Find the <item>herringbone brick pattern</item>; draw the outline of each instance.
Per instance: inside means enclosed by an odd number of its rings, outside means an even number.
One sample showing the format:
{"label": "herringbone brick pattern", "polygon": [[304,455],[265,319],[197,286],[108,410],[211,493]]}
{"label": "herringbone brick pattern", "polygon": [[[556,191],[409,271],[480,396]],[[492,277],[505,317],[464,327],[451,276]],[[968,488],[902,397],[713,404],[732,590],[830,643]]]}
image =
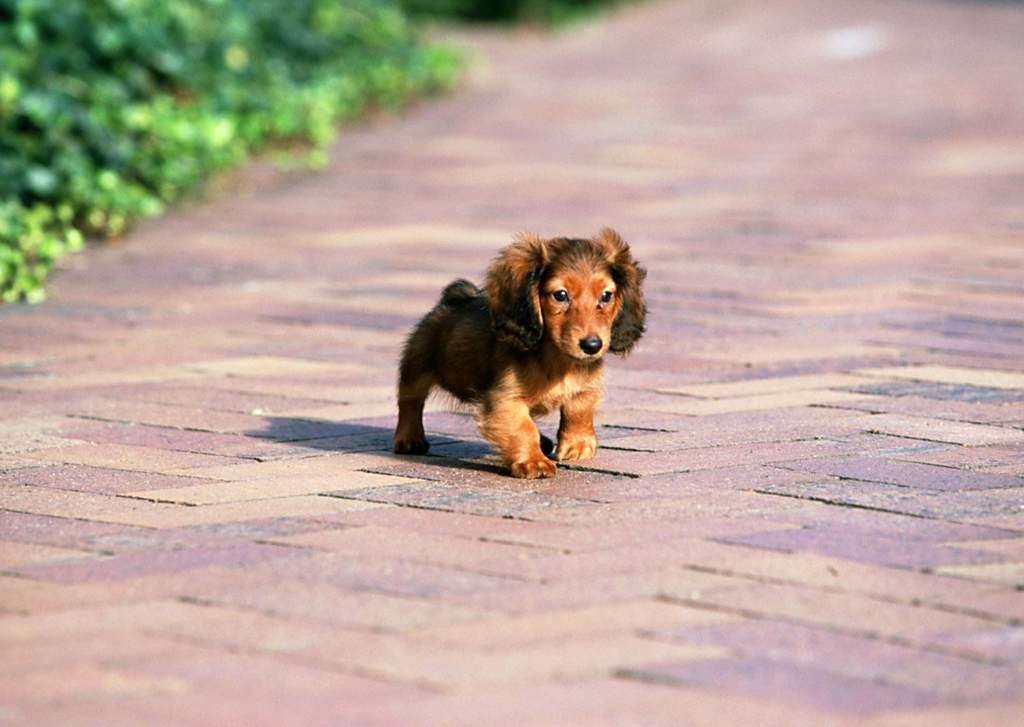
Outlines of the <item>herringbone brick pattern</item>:
{"label": "herringbone brick pattern", "polygon": [[[643,4],[564,35],[469,34],[478,57],[468,87],[452,97],[346,132],[328,171],[287,177],[252,168],[235,189],[72,260],[43,306],[0,308],[0,718],[13,724],[452,725],[1019,725],[1024,711],[1024,23],[1024,6],[997,3],[701,0]],[[518,230],[586,236],[605,224],[619,229],[649,269],[650,332],[630,359],[610,361],[596,460],[562,467],[553,481],[517,481],[502,474],[467,414],[435,406],[427,418],[431,456],[390,455],[396,354],[406,330],[453,277],[479,278],[490,257]]]}

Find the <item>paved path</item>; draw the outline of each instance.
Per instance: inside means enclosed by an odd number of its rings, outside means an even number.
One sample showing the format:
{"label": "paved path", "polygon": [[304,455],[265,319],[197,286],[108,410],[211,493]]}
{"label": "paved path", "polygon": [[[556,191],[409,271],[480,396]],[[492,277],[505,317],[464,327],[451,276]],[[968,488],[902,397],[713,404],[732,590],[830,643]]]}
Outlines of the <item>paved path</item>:
{"label": "paved path", "polygon": [[[0,668],[0,723],[44,725],[492,725],[1020,725],[1024,706],[1024,30],[1024,7],[993,2],[707,1],[647,4],[558,38],[473,36],[481,61],[466,92],[346,134],[331,168],[321,175],[275,178],[147,225],[119,245],[79,255],[53,282],[48,304],[0,309]],[[396,351],[407,328],[452,277],[478,275],[515,230],[585,235],[608,223],[620,229],[650,269],[651,332],[631,359],[611,362],[599,457],[550,481],[522,482],[500,475],[468,416],[436,410],[427,417],[436,456],[402,459],[388,454]]]}

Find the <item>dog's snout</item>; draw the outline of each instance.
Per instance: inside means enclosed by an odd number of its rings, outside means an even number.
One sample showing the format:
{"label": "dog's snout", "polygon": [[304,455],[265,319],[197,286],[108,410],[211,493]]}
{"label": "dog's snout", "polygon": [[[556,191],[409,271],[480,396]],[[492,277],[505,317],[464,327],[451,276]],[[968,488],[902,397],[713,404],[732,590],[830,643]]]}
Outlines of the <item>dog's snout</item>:
{"label": "dog's snout", "polygon": [[579,344],[581,350],[588,355],[593,355],[600,351],[603,345],[601,338],[596,336],[591,336],[580,339]]}

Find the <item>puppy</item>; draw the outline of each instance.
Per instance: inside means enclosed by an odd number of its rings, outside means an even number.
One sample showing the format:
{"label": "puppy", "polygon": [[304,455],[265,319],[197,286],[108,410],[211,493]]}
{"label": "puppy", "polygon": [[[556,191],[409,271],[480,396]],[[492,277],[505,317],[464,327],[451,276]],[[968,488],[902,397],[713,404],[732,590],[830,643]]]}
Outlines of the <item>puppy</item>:
{"label": "puppy", "polygon": [[551,478],[557,469],[541,447],[551,449],[554,444],[539,434],[533,418],[559,409],[561,417],[555,454],[562,461],[592,458],[597,446],[592,416],[600,399],[603,356],[608,352],[623,355],[629,352],[645,330],[646,307],[641,288],[647,272],[635,262],[628,246],[615,231],[605,228],[594,239],[542,238],[524,233],[500,253],[487,271],[484,291],[465,279],[456,280],[445,288],[438,304],[417,324],[405,344],[400,365],[398,391],[398,421],[394,439],[394,452],[420,454],[429,450],[422,422],[424,402],[435,385],[478,408],[478,423],[483,436],[497,449],[513,476],[521,478]]}

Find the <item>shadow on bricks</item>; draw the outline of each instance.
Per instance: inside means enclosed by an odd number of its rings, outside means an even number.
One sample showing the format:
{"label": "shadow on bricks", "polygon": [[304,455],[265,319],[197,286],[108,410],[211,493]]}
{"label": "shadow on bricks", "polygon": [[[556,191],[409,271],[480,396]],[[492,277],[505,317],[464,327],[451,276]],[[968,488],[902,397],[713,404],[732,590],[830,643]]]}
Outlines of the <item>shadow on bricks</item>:
{"label": "shadow on bricks", "polygon": [[[391,442],[395,427],[355,422],[338,422],[322,419],[300,419],[292,417],[265,417],[266,427],[245,432],[247,436],[284,442],[327,452],[391,452]],[[490,447],[482,441],[462,440],[436,433],[430,434],[430,443],[433,451],[445,457],[479,457],[490,453]]]}
{"label": "shadow on bricks", "polygon": [[[393,427],[351,422],[337,422],[319,419],[280,417],[266,417],[267,426],[261,429],[244,432],[248,436],[289,443],[294,446],[335,453],[380,452],[392,453]],[[425,456],[395,456],[396,462],[428,462],[433,465],[491,472],[506,471],[492,463],[466,460],[485,457],[493,454],[491,447],[484,442],[477,440],[463,440],[434,433],[430,437],[432,451]]]}
{"label": "shadow on bricks", "polygon": [[385,450],[390,451],[393,429],[388,427],[348,422],[342,422],[320,419],[285,417],[265,417],[265,426],[259,429],[246,431],[247,436],[278,441],[325,451],[342,452],[372,451]]}

